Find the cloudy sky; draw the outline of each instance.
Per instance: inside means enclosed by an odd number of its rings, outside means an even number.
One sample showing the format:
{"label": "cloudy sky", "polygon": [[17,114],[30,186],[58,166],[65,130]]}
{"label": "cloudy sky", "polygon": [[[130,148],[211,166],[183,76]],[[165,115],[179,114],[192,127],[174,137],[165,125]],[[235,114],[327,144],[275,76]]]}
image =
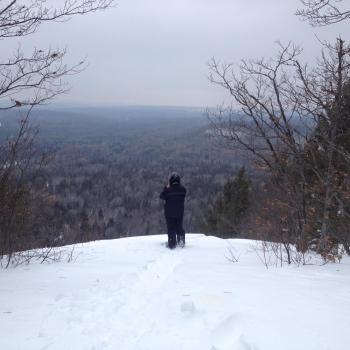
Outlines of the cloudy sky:
{"label": "cloudy sky", "polygon": [[[79,62],[83,57],[88,56],[89,67],[82,73],[70,79],[71,93],[58,99],[63,102],[100,105],[160,105],[183,106],[212,106],[228,100],[225,92],[209,83],[207,62],[213,57],[225,62],[237,62],[243,58],[253,58],[273,56],[277,49],[275,42],[279,40],[286,43],[291,40],[305,47],[304,58],[311,61],[319,52],[319,45],[315,35],[323,39],[333,40],[339,34],[346,34],[345,28],[348,23],[325,28],[313,28],[299,20],[294,14],[299,4],[298,0],[118,0],[117,6],[109,11],[73,18],[69,23],[44,25],[36,35],[26,38],[21,44],[26,51],[32,48],[64,47],[68,49],[67,63]],[[3,42],[2,47],[8,48],[16,44]]]}

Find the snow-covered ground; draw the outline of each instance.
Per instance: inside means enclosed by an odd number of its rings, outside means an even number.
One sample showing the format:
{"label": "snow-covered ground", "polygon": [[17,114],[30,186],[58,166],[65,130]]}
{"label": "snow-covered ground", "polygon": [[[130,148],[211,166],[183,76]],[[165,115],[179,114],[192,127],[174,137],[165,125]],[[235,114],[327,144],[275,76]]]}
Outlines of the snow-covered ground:
{"label": "snow-covered ground", "polygon": [[164,247],[165,236],[151,236],[90,243],[76,248],[77,261],[71,263],[63,262],[45,265],[35,264],[0,271],[0,350],[9,350],[188,350],[350,350],[350,259],[344,259],[341,264],[329,264],[325,266],[284,267],[265,269],[251,248],[252,242],[232,239],[231,243],[241,255],[238,263],[231,263],[226,259],[228,242],[217,238],[200,235],[187,235],[187,248],[170,251]]}

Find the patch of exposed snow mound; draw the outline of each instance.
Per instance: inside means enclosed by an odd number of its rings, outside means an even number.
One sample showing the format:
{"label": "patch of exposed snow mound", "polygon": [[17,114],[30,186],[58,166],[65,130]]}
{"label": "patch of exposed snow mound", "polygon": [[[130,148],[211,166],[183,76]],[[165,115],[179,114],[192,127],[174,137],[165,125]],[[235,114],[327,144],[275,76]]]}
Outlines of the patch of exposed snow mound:
{"label": "patch of exposed snow mound", "polygon": [[185,313],[192,314],[196,311],[196,309],[193,301],[187,301],[189,302],[185,302],[181,304],[181,311]]}
{"label": "patch of exposed snow mound", "polygon": [[164,247],[165,236],[136,237],[110,241],[102,241],[76,246],[77,260],[69,264],[64,262],[47,265],[34,264],[13,269],[0,270],[0,349],[13,350],[120,350],[314,350],[347,350],[350,342],[350,258],[345,258],[341,264],[331,264],[324,266],[287,267],[266,269],[251,248],[254,243],[243,240],[230,240],[240,258],[238,263],[230,263],[226,257],[229,242],[217,238],[200,235],[188,235],[186,248],[170,251]]}

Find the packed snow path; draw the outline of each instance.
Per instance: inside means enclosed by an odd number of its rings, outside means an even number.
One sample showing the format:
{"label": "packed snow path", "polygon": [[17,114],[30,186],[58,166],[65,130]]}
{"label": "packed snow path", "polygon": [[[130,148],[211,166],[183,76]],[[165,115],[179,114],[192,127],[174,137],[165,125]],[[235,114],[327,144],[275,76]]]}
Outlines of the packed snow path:
{"label": "packed snow path", "polygon": [[267,269],[262,265],[253,251],[251,241],[237,240],[230,241],[240,256],[239,262],[234,264],[226,260],[228,242],[220,239],[201,235],[187,235],[187,248],[170,251],[164,247],[165,236],[140,237],[90,243],[76,248],[76,261],[71,263],[62,262],[49,265],[34,264],[0,271],[0,350],[233,350],[348,350],[350,342],[350,260],[346,259],[340,264],[317,266],[274,268]]}

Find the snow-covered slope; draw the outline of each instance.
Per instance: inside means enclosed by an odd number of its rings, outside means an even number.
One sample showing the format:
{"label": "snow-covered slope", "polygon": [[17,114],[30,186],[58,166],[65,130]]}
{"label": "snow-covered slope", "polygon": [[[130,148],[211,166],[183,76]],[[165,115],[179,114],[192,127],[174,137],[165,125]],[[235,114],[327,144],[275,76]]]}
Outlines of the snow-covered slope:
{"label": "snow-covered slope", "polygon": [[200,235],[188,235],[186,248],[169,251],[164,246],[165,236],[151,236],[90,243],[76,248],[77,261],[70,263],[62,262],[49,265],[34,264],[6,270],[0,270],[0,350],[7,350],[137,350],[334,350],[348,350],[350,342],[350,260],[346,259],[340,264],[331,264],[324,266],[287,267],[266,269],[251,249],[252,241],[234,240],[230,243],[241,253],[240,262],[232,264],[225,257],[228,242],[217,238]]}

